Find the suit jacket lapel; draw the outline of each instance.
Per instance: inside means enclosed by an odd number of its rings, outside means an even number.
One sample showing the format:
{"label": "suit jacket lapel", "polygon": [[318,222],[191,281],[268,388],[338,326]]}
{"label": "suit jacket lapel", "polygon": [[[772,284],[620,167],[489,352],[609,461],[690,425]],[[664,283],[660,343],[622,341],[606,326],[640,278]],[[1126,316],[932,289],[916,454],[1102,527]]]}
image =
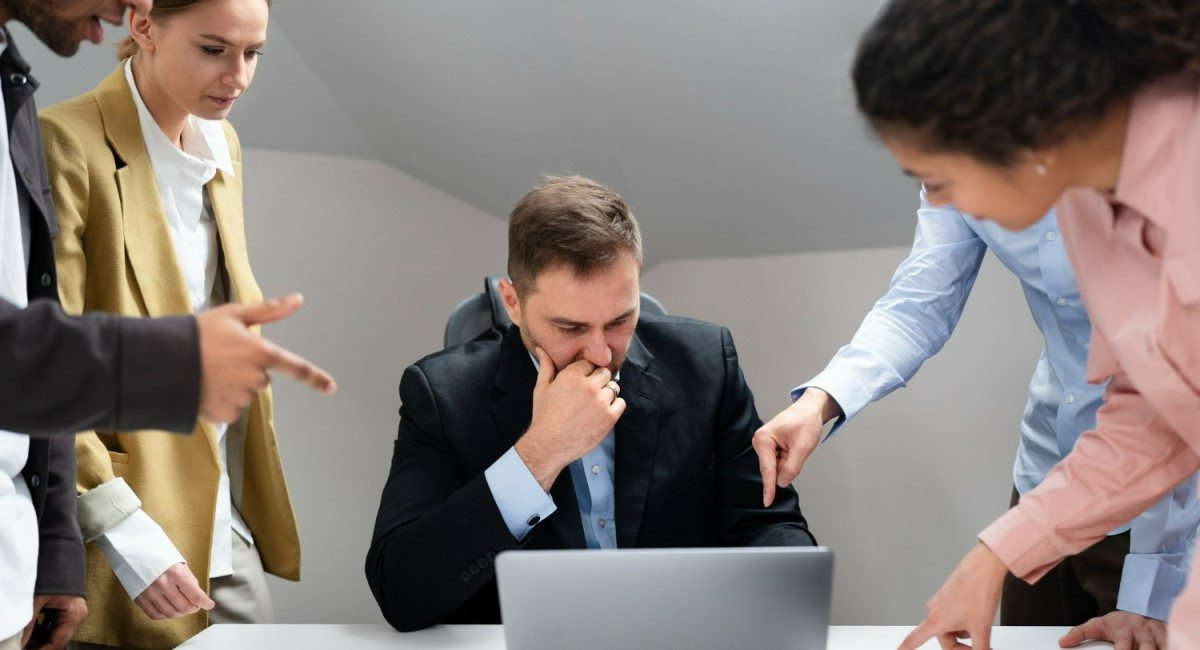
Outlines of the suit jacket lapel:
{"label": "suit jacket lapel", "polygon": [[[504,334],[503,349],[491,396],[491,411],[499,433],[490,457],[497,457],[513,446],[529,425],[532,413],[532,393],[536,380],[536,372],[522,341],[518,327],[512,324]],[[565,548],[585,548],[585,542],[575,493],[569,469],[564,469],[552,487],[550,494],[556,505],[556,512],[541,526],[548,526],[560,539]]]}
{"label": "suit jacket lapel", "polygon": [[647,371],[653,357],[635,334],[621,372],[621,395],[627,402],[626,410],[616,425],[615,464],[614,485],[616,498],[617,538],[619,548],[635,547],[643,517],[655,463],[655,456],[658,441],[662,383],[660,378]]}
{"label": "suit jacket lapel", "polygon": [[188,294],[162,207],[155,177],[141,131],[136,107],[122,67],[118,66],[94,91],[102,117],[107,140],[124,165],[115,172],[122,206],[122,216],[127,255],[149,315],[156,316],[187,314],[192,311]]}
{"label": "suit jacket lapel", "polygon": [[234,293],[229,296],[230,302],[253,303],[262,299],[261,292],[253,276],[248,257],[247,246],[245,241],[242,202],[241,163],[233,160],[234,176],[219,170],[206,187],[217,227],[226,270]]}

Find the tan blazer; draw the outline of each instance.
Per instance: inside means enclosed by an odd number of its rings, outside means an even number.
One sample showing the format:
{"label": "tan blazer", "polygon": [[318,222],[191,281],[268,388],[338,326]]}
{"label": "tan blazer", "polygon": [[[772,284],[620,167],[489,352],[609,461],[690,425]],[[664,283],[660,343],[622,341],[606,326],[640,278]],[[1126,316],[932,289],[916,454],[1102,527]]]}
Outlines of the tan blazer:
{"label": "tan blazer", "polygon": [[[191,313],[190,302],[163,210],[133,98],[121,66],[90,92],[42,111],[40,117],[60,231],[55,243],[61,297],[65,309],[74,313],[100,311],[130,315],[161,316]],[[87,432],[77,436],[78,482],[82,505],[90,490],[120,477],[133,491],[145,512],[166,531],[206,591],[219,476],[219,453],[213,425],[198,420],[192,434]],[[239,509],[253,534],[266,571],[290,580],[299,580],[300,542],[280,459],[273,420],[271,392],[267,388],[254,401],[245,418],[244,478]],[[76,635],[78,641],[130,647],[174,647],[207,626],[206,612],[171,621],[152,621],[131,601],[96,543],[87,544],[87,590],[89,614]],[[243,227],[241,150],[234,128],[224,122],[235,174],[232,178],[220,171],[207,185],[229,285],[241,302],[261,301],[262,295],[250,269]],[[92,501],[107,501],[111,514],[81,518],[85,539],[93,539],[133,506],[117,491]]]}

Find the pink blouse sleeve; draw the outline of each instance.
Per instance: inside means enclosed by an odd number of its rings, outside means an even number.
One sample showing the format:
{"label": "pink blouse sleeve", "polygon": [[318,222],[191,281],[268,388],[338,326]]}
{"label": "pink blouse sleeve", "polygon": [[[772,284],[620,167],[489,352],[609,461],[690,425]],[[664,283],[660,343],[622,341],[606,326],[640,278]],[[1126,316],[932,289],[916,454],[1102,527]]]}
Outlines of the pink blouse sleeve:
{"label": "pink blouse sleeve", "polygon": [[1083,550],[1105,536],[1107,532],[1133,518],[1199,468],[1200,458],[1164,421],[1122,372],[1114,376],[1105,394],[1105,400],[1097,414],[1097,429],[1081,435],[1070,454],[1048,474],[1042,484],[1022,497],[1019,504],[984,530],[979,537],[1015,575],[1032,584],[1063,558]]}

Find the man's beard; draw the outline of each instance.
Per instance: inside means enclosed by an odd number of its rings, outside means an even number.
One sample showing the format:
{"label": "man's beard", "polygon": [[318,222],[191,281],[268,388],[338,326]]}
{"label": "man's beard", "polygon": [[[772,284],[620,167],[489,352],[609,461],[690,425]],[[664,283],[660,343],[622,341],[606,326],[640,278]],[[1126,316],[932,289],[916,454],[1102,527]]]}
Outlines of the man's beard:
{"label": "man's beard", "polygon": [[44,0],[5,0],[4,3],[8,9],[12,18],[24,24],[48,47],[57,54],[64,57],[71,57],[78,51],[80,43],[74,36],[79,23],[65,20],[56,15],[51,3]]}
{"label": "man's beard", "polygon": [[[541,346],[526,330],[522,329],[520,331],[522,340],[530,355],[537,359],[535,349],[539,347],[546,351],[545,346]],[[626,357],[629,348],[614,356],[608,367],[611,373],[616,376]],[[582,358],[572,359],[567,365]],[[561,371],[561,368],[556,368],[556,372]]]}

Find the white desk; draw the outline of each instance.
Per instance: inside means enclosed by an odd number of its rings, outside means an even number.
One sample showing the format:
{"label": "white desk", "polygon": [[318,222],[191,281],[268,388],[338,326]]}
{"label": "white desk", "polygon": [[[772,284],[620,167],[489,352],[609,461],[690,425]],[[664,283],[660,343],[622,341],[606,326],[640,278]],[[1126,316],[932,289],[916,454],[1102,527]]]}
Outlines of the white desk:
{"label": "white desk", "polygon": [[[338,649],[439,650],[504,650],[503,629],[498,625],[457,625],[439,626],[418,632],[402,634],[385,625],[331,625],[215,625],[179,647],[191,650],[235,650],[245,648],[276,650]],[[827,650],[893,650],[912,628],[901,626],[832,626]],[[1064,627],[996,627],[993,632],[992,642],[993,650],[1058,650],[1057,639],[1069,629]],[[1109,643],[1089,642],[1079,646],[1086,649],[1111,648]],[[939,650],[937,641],[930,641],[922,649]]]}

